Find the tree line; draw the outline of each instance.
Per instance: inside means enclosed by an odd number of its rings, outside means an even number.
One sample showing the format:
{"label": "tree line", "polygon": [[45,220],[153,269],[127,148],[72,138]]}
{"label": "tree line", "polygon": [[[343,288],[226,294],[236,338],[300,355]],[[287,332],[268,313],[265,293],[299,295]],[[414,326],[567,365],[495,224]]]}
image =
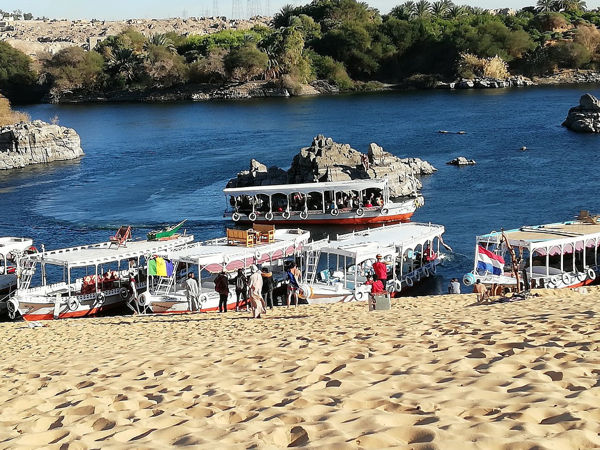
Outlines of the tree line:
{"label": "tree line", "polygon": [[77,47],[71,47],[42,59],[35,69],[28,57],[0,41],[0,90],[7,93],[28,85],[43,85],[55,95],[68,91],[104,92],[118,90],[160,89],[192,83],[220,83],[268,80],[282,84],[293,92],[302,84],[317,79],[325,79],[345,90],[364,88],[371,81],[397,82],[416,77],[426,82],[461,77],[490,76],[502,78],[512,74],[545,75],[564,68],[598,68],[600,63],[600,11],[588,11],[582,0],[539,0],[536,6],[524,8],[513,14],[499,14],[476,7],[456,5],[451,0],[404,2],[384,15],[366,3],[353,0],[315,0],[303,6],[285,6],[274,16],[271,27],[257,26],[249,30],[226,30],[211,34],[184,36],[173,33],[146,36],[131,28],[107,38],[89,52]]}

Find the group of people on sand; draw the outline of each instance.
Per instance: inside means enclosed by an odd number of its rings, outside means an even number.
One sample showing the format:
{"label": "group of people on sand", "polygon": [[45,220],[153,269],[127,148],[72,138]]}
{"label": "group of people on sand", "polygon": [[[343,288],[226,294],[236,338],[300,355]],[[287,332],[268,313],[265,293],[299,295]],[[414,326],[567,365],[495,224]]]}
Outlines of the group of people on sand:
{"label": "group of people on sand", "polygon": [[[249,267],[250,273],[248,277],[241,267],[234,278],[230,280],[223,270],[215,279],[215,291],[220,295],[218,313],[227,313],[227,304],[229,293],[229,283],[235,285],[236,303],[235,312],[245,307],[245,311],[251,311],[254,318],[259,318],[266,313],[267,308],[272,310],[276,305],[274,295],[275,283],[272,273],[267,266],[260,269],[254,263]],[[295,306],[298,306],[298,293],[301,280],[301,273],[295,263],[290,263],[286,269],[287,293],[286,299],[288,308],[293,300]],[[189,295],[198,294],[198,286],[194,278],[194,274],[190,273],[185,285]]]}

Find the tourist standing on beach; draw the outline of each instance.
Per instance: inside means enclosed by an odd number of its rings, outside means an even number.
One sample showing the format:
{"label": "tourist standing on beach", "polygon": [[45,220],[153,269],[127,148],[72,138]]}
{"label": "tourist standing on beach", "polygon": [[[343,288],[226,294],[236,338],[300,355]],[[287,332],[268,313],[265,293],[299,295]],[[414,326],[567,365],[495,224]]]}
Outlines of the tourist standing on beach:
{"label": "tourist standing on beach", "polygon": [[197,281],[195,280],[195,276],[193,272],[188,273],[188,277],[185,282],[186,294],[187,299],[189,304],[192,311],[199,310],[199,287]]}
{"label": "tourist standing on beach", "polygon": [[265,301],[267,306],[272,310],[274,304],[273,297],[274,283],[272,274],[267,267],[263,267],[261,275],[263,283],[262,290],[262,296]]}
{"label": "tourist standing on beach", "polygon": [[261,314],[266,312],[264,305],[264,301],[262,297],[262,292],[263,282],[261,273],[259,271],[257,266],[253,264],[250,268],[251,274],[248,285],[249,287],[249,298],[254,318],[260,318]]}
{"label": "tourist standing on beach", "polygon": [[291,306],[290,305],[292,296],[294,297],[294,303],[296,307],[298,303],[298,297],[299,283],[295,275],[295,271],[293,269],[295,268],[295,264],[292,264],[286,272],[288,284],[287,289],[287,307]]}
{"label": "tourist standing on beach", "polygon": [[236,305],[235,310],[239,311],[240,300],[243,300],[246,304],[246,310],[248,310],[247,295],[247,285],[248,281],[244,273],[243,269],[239,268],[237,274],[235,278],[236,294]]}
{"label": "tourist standing on beach", "polygon": [[386,263],[382,261],[382,255],[377,253],[376,257],[377,261],[372,265],[375,277],[380,280],[383,285],[384,289],[386,288],[387,274],[387,267]]}
{"label": "tourist standing on beach", "polygon": [[227,302],[229,293],[228,278],[223,270],[215,279],[215,291],[218,292],[220,297],[218,309],[220,313],[223,312],[223,313],[227,312]]}

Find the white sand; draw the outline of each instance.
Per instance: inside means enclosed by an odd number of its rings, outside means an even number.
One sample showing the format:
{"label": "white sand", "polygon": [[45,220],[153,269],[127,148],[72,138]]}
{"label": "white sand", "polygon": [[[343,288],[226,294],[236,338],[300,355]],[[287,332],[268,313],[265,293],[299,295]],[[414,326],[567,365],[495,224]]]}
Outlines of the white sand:
{"label": "white sand", "polygon": [[392,311],[368,312],[365,303],[279,308],[262,320],[248,320],[245,313],[62,320],[45,322],[46,327],[31,329],[24,323],[1,323],[0,447],[108,448],[112,447],[165,448],[175,444],[199,445],[207,448],[286,447],[291,444],[331,448],[444,448],[560,449],[600,447],[600,290],[592,288],[586,296],[567,290],[543,292],[543,297],[513,303],[473,306],[473,295],[396,299]]}

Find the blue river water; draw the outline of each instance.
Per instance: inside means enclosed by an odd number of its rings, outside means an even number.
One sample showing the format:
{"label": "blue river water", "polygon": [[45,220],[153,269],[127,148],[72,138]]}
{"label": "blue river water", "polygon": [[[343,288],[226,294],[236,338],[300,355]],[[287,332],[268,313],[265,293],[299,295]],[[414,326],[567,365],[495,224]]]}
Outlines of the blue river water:
{"label": "blue river water", "polygon": [[[221,191],[228,179],[247,167],[252,157],[268,165],[288,166],[300,147],[309,146],[314,135],[323,134],[365,152],[369,143],[374,141],[397,156],[425,158],[440,170],[422,180],[426,205],[415,213],[414,220],[446,225],[445,239],[454,249],[434,283],[425,288],[429,292],[443,292],[450,277],[461,276],[472,268],[475,236],[493,230],[572,219],[581,208],[600,212],[597,177],[600,164],[600,136],[576,134],[560,126],[568,111],[584,92],[598,93],[598,86],[472,91],[418,91],[310,98],[270,99],[230,102],[151,104],[34,105],[22,108],[34,118],[48,121],[57,114],[61,125],[75,128],[80,135],[86,156],[76,161],[0,172],[0,235],[30,236],[50,249],[105,240],[120,224],[132,224],[137,237],[158,225],[188,219],[187,230],[201,240],[222,235],[228,223],[222,216],[226,201]],[[477,165],[463,168],[448,166],[444,162],[461,155],[477,160]],[[439,134],[437,130],[466,131],[465,135]]]}

